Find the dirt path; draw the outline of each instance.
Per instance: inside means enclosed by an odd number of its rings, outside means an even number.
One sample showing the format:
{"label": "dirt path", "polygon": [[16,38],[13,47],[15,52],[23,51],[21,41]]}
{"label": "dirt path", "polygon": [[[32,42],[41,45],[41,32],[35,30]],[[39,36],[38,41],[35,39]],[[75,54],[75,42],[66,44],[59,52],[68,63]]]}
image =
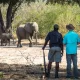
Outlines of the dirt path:
{"label": "dirt path", "polygon": [[[15,64],[20,64],[29,65],[29,64],[33,65],[36,64],[34,65],[39,64],[43,64],[43,56],[42,45],[33,45],[33,47],[28,47],[28,45],[23,45],[23,47],[21,48],[17,48],[16,45],[14,46],[4,46],[0,47],[0,63]],[[66,58],[65,51],[64,49],[64,54],[62,58],[62,61],[60,65],[62,65],[66,66]],[[48,57],[48,50],[49,50],[48,46],[47,46],[44,52],[45,52],[46,58],[46,62],[48,62],[47,55]],[[80,67],[80,51],[78,47],[78,67]]]}
{"label": "dirt path", "polygon": [[[40,77],[44,70],[43,69],[43,56],[42,45],[35,45],[32,47],[28,47],[28,45],[23,45],[23,47],[21,48],[17,48],[15,44],[14,46],[12,45],[10,46],[0,46],[0,70],[3,74],[3,79],[0,80],[41,80],[41,79]],[[61,73],[60,77],[63,73],[63,77],[65,77],[66,71],[66,58],[65,51],[64,49],[64,54],[62,58],[62,62],[60,63],[60,67],[63,72],[62,73],[60,72]],[[80,70],[80,51],[78,48],[78,67]],[[48,54],[48,49],[49,49],[47,45],[47,48],[45,50],[46,59],[46,63],[48,62],[47,58]],[[53,62],[53,68],[55,64]],[[60,79],[63,80],[61,79],[66,80],[63,78]],[[33,76],[37,76],[37,78],[35,77]],[[28,74],[29,72],[30,74],[30,75]],[[53,69],[54,71],[54,68]]]}

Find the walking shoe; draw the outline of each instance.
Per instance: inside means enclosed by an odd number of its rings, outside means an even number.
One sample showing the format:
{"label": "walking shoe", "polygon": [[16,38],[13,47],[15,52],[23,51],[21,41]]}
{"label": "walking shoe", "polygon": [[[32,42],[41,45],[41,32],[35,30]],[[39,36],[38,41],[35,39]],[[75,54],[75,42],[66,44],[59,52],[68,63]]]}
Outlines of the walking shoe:
{"label": "walking shoe", "polygon": [[79,77],[74,77],[75,79],[79,79]]}
{"label": "walking shoe", "polygon": [[58,72],[55,73],[55,78],[60,78],[58,76]]}
{"label": "walking shoe", "polygon": [[71,78],[71,76],[66,76],[66,78]]}
{"label": "walking shoe", "polygon": [[48,78],[50,77],[50,74],[48,73],[47,72],[45,76]]}
{"label": "walking shoe", "polygon": [[60,78],[57,76],[55,76],[55,78]]}

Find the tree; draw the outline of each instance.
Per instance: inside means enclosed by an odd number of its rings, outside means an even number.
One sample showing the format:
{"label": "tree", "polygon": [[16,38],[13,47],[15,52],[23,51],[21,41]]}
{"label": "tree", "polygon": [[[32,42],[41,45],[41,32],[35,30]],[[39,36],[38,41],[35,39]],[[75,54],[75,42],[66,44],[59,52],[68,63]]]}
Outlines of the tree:
{"label": "tree", "polygon": [[80,0],[47,0],[47,5],[49,3],[53,4],[53,2],[56,3],[64,4],[66,1],[69,5],[71,3],[75,3],[75,2],[80,5]]}
{"label": "tree", "polygon": [[0,4],[4,4],[2,5],[8,4],[8,6],[6,16],[6,25],[4,25],[3,16],[2,17],[1,6],[0,9],[0,23],[2,31],[2,32],[6,32],[7,31],[11,28],[12,28],[12,23],[14,19],[14,16],[17,10],[20,6],[23,1],[29,2],[34,1],[36,0],[0,0]]}

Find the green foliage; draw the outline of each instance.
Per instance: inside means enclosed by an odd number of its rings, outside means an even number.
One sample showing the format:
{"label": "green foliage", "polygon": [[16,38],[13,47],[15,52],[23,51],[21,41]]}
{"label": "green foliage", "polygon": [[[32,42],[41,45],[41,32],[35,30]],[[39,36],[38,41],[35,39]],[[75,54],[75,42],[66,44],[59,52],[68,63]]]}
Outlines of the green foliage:
{"label": "green foliage", "polygon": [[7,4],[5,3],[10,3],[10,2],[14,5],[18,2],[22,0],[0,0],[0,3]]}
{"label": "green foliage", "polygon": [[59,24],[60,28],[60,32],[64,35],[67,31],[65,27],[67,24],[72,23],[75,27],[75,31],[79,33],[80,33],[79,29],[80,25],[80,9],[79,5],[75,4],[76,5],[67,5],[69,4],[62,5],[58,4],[50,5],[52,4],[45,5],[45,3],[41,2],[33,2],[28,5],[27,3],[22,3],[21,8],[20,6],[17,12],[16,12],[14,20],[12,24],[14,33],[16,32],[16,28],[21,24],[25,24],[27,22],[33,22],[33,21],[38,23],[39,27],[39,37],[45,37],[49,31],[51,31],[53,29],[53,25],[56,23]]}
{"label": "green foliage", "polygon": [[36,0],[0,0],[0,3],[7,4],[11,3],[13,5],[18,4],[16,3],[25,2],[23,1],[27,2],[31,2]]}
{"label": "green foliage", "polygon": [[52,4],[56,3],[64,5],[65,3],[74,5],[76,2],[80,7],[80,0],[45,0],[47,4],[51,3]]}

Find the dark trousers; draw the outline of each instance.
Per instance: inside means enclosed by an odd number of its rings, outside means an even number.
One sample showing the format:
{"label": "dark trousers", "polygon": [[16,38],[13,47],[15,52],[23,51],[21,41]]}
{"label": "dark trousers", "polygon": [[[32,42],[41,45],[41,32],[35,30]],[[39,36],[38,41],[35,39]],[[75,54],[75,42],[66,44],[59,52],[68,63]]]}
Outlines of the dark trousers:
{"label": "dark trousers", "polygon": [[67,66],[67,76],[71,76],[71,62],[73,62],[73,71],[74,77],[78,77],[78,73],[77,64],[77,54],[66,54]]}

